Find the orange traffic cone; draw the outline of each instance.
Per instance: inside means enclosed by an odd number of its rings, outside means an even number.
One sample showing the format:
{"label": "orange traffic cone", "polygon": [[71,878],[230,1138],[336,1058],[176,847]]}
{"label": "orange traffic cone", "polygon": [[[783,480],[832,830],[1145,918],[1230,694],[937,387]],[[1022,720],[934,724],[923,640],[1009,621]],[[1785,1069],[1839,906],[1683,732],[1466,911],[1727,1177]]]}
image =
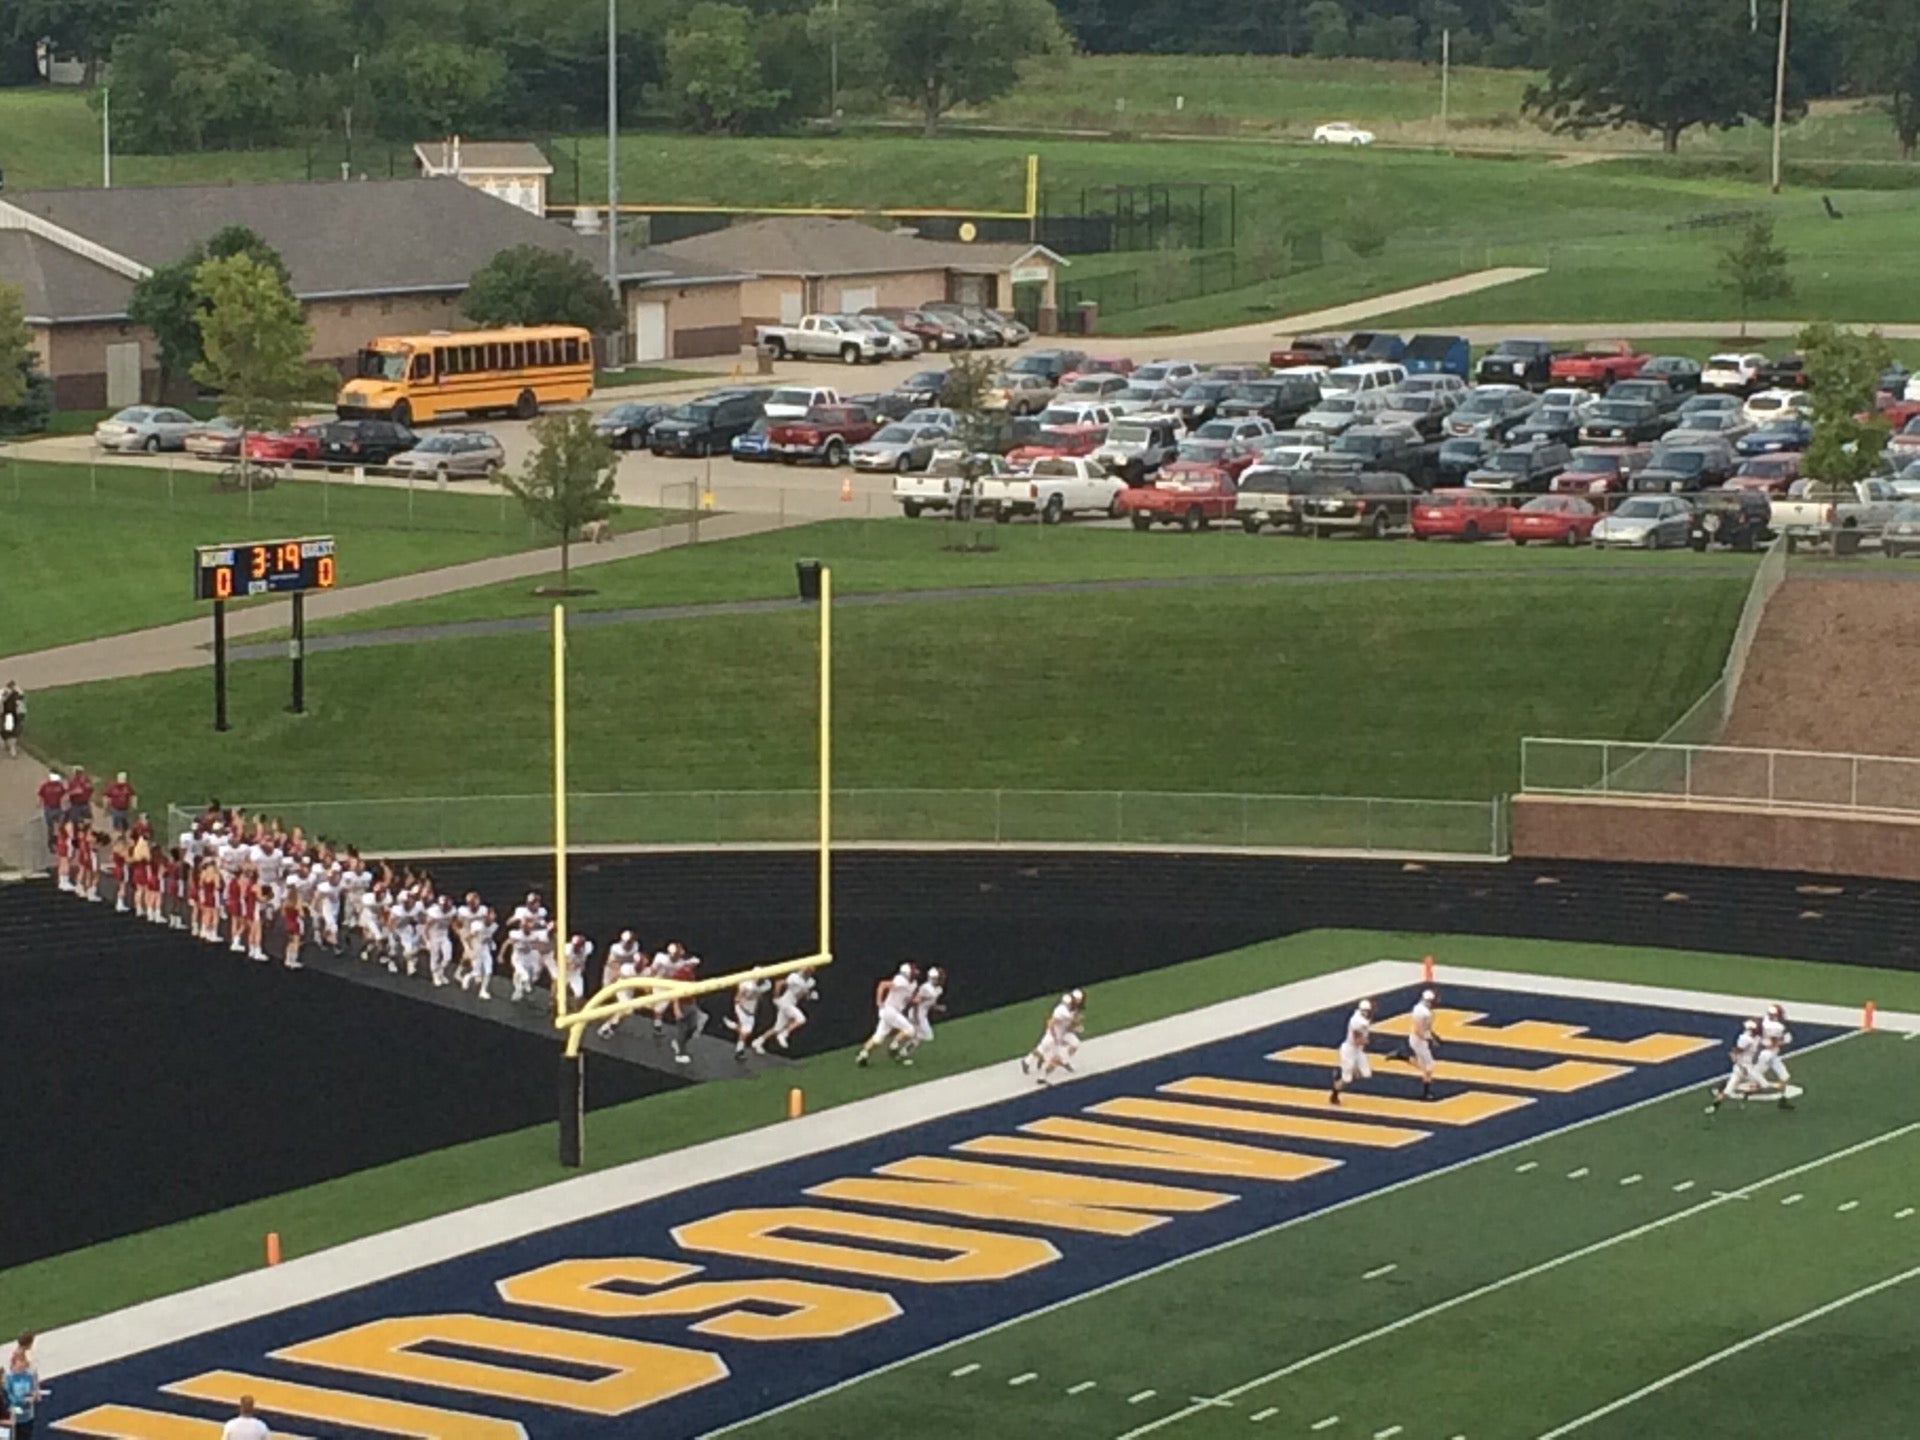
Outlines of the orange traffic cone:
{"label": "orange traffic cone", "polygon": [[840,499],[844,502],[851,502],[854,497],[850,475],[843,477],[840,492]]}

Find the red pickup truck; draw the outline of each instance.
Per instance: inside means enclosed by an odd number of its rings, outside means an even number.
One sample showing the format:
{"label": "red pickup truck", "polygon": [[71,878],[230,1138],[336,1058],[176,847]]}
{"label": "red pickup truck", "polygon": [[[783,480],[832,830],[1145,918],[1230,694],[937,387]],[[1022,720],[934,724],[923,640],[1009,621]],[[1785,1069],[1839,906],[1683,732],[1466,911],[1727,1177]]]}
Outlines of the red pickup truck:
{"label": "red pickup truck", "polygon": [[768,428],[768,450],[784,463],[792,464],[802,460],[816,460],[834,468],[846,463],[850,448],[871,438],[882,426],[871,412],[858,405],[815,406],[800,420],[776,423]]}
{"label": "red pickup truck", "polygon": [[1636,377],[1651,358],[1648,354],[1634,351],[1624,340],[1555,353],[1550,361],[1550,378],[1553,385],[1570,385],[1602,390],[1617,381]]}
{"label": "red pickup truck", "polygon": [[1174,476],[1162,470],[1157,483],[1130,487],[1119,494],[1116,502],[1119,512],[1128,516],[1134,529],[1144,531],[1156,523],[1176,524],[1186,531],[1206,528],[1213,520],[1229,520],[1234,517],[1237,493],[1236,481],[1221,467],[1190,468]]}
{"label": "red pickup truck", "polygon": [[1014,467],[1023,467],[1045,458],[1071,458],[1089,455],[1105,443],[1108,428],[1105,424],[1089,423],[1043,426],[1031,440],[1009,451],[1006,458]]}

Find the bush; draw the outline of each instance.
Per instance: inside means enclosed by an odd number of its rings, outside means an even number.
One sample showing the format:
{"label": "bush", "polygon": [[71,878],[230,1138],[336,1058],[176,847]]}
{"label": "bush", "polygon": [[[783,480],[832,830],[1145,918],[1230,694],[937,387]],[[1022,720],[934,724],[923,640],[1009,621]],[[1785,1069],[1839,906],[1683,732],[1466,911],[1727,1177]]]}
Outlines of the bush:
{"label": "bush", "polygon": [[53,387],[49,376],[37,370],[30,370],[27,375],[25,395],[19,404],[11,407],[0,407],[0,438],[41,433],[46,430],[53,411]]}
{"label": "bush", "polygon": [[1378,212],[1369,207],[1357,206],[1349,211],[1341,231],[1341,237],[1351,252],[1359,258],[1370,259],[1380,255],[1388,245],[1389,233],[1387,225]]}

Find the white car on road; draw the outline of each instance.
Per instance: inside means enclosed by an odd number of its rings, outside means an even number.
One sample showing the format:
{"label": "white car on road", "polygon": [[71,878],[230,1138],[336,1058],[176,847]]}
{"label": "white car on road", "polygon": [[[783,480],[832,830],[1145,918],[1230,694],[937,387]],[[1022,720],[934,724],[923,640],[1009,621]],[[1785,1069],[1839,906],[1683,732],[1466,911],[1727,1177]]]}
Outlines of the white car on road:
{"label": "white car on road", "polygon": [[1350,122],[1338,121],[1321,124],[1313,132],[1313,141],[1317,144],[1334,144],[1352,146],[1364,146],[1372,144],[1376,138],[1373,133]]}

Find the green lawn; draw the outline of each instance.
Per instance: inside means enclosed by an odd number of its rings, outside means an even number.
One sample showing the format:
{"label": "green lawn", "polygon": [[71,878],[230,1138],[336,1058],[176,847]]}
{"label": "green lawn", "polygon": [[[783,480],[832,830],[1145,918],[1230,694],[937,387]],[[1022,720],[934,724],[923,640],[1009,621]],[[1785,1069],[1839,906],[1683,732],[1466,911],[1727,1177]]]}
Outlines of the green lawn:
{"label": "green lawn", "polygon": [[[1171,590],[989,597],[840,610],[835,625],[837,785],[1344,794],[1485,800],[1513,789],[1522,734],[1653,737],[1717,674],[1746,585],[1739,571],[1664,576],[1436,575],[1353,584],[1227,585]],[[336,798],[539,794],[547,785],[549,640],[537,632],[313,654],[307,665],[308,715],[284,712],[285,665],[267,660],[232,667],[232,732],[218,735],[206,724],[207,676],[185,672],[47,691],[35,697],[36,736],[50,757],[134,772],[152,801],[197,802],[209,792],[260,803]],[[570,642],[570,765],[581,790],[801,789],[813,783],[814,616],[790,611],[575,629]]]}
{"label": "green lawn", "polygon": [[[546,543],[506,492],[479,484],[442,492],[430,483],[409,489],[353,485],[349,479],[285,480],[268,492],[219,493],[214,488],[213,471],[201,465],[59,464],[11,459],[0,462],[0,652],[11,654],[194,617],[207,608],[191,599],[192,550],[197,544],[333,533],[339,542],[337,581],[343,586],[535,547]],[[624,507],[615,518],[620,528],[643,528],[663,518],[641,507]],[[76,590],[76,568],[99,579]]]}
{"label": "green lawn", "polygon": [[[290,1257],[560,1180],[553,1128],[543,1126],[452,1148],[0,1273],[0,1284],[14,1309],[48,1329],[247,1270],[257,1264],[261,1234],[277,1231]],[[1920,974],[1689,952],[1474,937],[1321,930],[1099,985],[1095,993],[1094,1027],[1103,1033],[1383,956],[1435,955],[1440,963],[1775,996],[1785,1001],[1856,1005],[1868,990],[1885,1009],[1920,1010]],[[948,1023],[912,1073],[888,1067],[859,1072],[840,1051],[803,1060],[791,1069],[669,1093],[594,1113],[587,1122],[587,1168],[604,1168],[779,1121],[789,1085],[802,1087],[814,1112],[884,1090],[1011,1059],[1031,1042],[1036,1010],[1023,1004]]]}

